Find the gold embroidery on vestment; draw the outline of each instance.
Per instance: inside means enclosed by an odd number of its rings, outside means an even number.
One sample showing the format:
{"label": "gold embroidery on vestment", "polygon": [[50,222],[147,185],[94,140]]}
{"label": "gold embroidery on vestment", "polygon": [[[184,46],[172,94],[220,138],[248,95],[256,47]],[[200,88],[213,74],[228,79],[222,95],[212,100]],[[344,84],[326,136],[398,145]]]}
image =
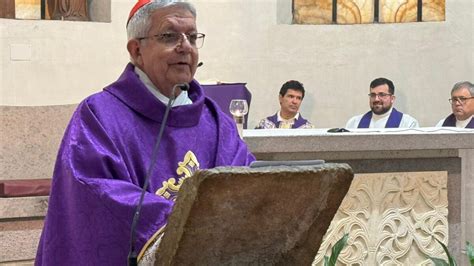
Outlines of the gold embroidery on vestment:
{"label": "gold embroidery on vestment", "polygon": [[178,178],[170,177],[167,181],[163,181],[163,186],[156,191],[156,195],[162,196],[167,199],[175,200],[178,192],[185,179],[193,175],[199,168],[199,163],[196,157],[192,151],[188,151],[185,155],[183,161],[178,163],[178,167],[176,171]]}

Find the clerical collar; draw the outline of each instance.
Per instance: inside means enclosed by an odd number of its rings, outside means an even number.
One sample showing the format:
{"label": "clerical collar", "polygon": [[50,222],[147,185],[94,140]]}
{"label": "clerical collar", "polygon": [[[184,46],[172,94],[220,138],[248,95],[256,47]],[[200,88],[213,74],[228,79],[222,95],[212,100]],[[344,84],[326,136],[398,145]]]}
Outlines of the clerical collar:
{"label": "clerical collar", "polygon": [[[169,100],[169,98],[162,94],[151,81],[145,72],[144,72],[139,68],[135,66],[134,70],[136,74],[137,74],[139,78],[145,85],[148,90],[160,101],[164,104],[167,105]],[[188,97],[188,92],[186,91],[181,91],[181,92],[176,98],[172,106],[172,107],[192,104],[192,100]]]}
{"label": "clerical collar", "polygon": [[288,122],[297,120],[299,117],[299,112],[297,113],[296,114],[293,118],[288,119],[284,119],[281,115],[281,113],[280,113],[281,111],[278,111],[277,116],[277,121],[279,121]]}
{"label": "clerical collar", "polygon": [[383,114],[381,114],[379,115],[372,112],[372,119],[374,120],[378,120],[388,117],[391,113],[393,109],[393,107],[391,108],[386,112]]}
{"label": "clerical collar", "polygon": [[471,115],[470,117],[464,120],[460,120],[456,119],[456,127],[460,128],[464,128],[468,125],[472,118],[473,119],[474,119],[474,115]]}

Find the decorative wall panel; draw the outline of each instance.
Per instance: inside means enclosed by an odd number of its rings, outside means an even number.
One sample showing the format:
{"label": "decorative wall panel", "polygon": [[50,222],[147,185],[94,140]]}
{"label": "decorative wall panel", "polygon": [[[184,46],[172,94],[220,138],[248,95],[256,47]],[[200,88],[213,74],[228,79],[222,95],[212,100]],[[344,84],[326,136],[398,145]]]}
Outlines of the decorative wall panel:
{"label": "decorative wall panel", "polygon": [[373,0],[337,0],[337,24],[353,24],[368,23],[372,23],[374,14],[373,4]]}
{"label": "decorative wall panel", "polygon": [[348,245],[340,255],[338,261],[341,265],[426,265],[430,263],[428,256],[445,258],[444,252],[435,237],[444,243],[448,243],[448,227],[447,216],[448,212],[447,191],[447,172],[409,172],[365,174],[356,174],[350,189],[333,220],[315,259],[313,265],[323,265],[325,255],[330,256],[332,246],[347,232],[349,235]]}
{"label": "decorative wall panel", "polygon": [[1,2],[0,9],[0,18],[15,18],[15,0],[4,0]]}
{"label": "decorative wall panel", "polygon": [[424,21],[445,21],[445,0],[293,0],[293,22],[296,24],[349,24],[374,23],[398,23]]}
{"label": "decorative wall panel", "polygon": [[319,1],[311,0],[294,0],[294,23],[299,24],[332,24],[332,10],[333,0],[317,0]]}
{"label": "decorative wall panel", "polygon": [[41,0],[16,0],[15,3],[15,14],[16,12],[15,18],[20,19],[41,19]]}
{"label": "decorative wall panel", "polygon": [[422,17],[422,21],[444,21],[445,19],[445,0],[424,0],[423,3],[422,10],[423,8]]}
{"label": "decorative wall panel", "polygon": [[380,3],[380,22],[417,22],[417,6],[418,0],[381,0]]}
{"label": "decorative wall panel", "polygon": [[0,18],[18,19],[37,20],[43,19],[50,20],[86,21],[109,22],[111,21],[111,0],[0,0]]}

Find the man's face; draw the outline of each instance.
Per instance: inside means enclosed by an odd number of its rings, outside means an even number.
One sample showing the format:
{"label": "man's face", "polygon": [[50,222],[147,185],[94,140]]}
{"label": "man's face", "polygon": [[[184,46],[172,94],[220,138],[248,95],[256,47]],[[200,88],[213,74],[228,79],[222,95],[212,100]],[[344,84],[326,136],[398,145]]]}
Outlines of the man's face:
{"label": "man's face", "polygon": [[380,115],[385,113],[389,111],[392,106],[395,99],[395,96],[390,94],[389,92],[389,88],[387,84],[384,84],[370,89],[369,105],[373,113]]}
{"label": "man's face", "polygon": [[294,116],[298,111],[300,107],[303,97],[303,95],[301,91],[290,89],[289,88],[284,96],[279,95],[279,100],[281,108],[281,112],[282,114]]}
{"label": "man's face", "polygon": [[[470,116],[474,114],[474,98],[469,98],[472,97],[468,89],[464,88],[462,88],[455,91],[451,94],[451,103],[452,111],[455,116],[458,120],[465,120],[469,118]],[[457,100],[459,99],[466,99],[464,100]],[[464,101],[464,103],[461,102]]]}
{"label": "man's face", "polygon": [[[169,96],[174,85],[181,83],[189,83],[193,78],[196,71],[198,59],[198,52],[197,48],[193,46],[183,37],[179,43],[175,45],[166,44],[158,41],[157,38],[149,38],[139,41],[138,46],[139,51],[134,63],[146,73],[155,86],[165,95]],[[175,6],[157,10],[151,15],[152,25],[147,36],[153,36],[159,34],[173,32],[189,34],[197,32],[195,19],[189,11],[180,7]]]}

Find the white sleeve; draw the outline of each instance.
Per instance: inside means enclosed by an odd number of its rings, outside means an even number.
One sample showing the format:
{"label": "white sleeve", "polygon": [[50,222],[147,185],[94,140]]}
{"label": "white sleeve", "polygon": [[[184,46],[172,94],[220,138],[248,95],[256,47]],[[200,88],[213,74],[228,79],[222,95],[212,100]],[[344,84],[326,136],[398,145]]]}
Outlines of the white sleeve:
{"label": "white sleeve", "polygon": [[403,114],[402,120],[400,123],[399,129],[400,128],[418,128],[419,126],[419,124],[417,120],[411,116],[407,114]]}
{"label": "white sleeve", "polygon": [[355,116],[351,118],[350,118],[346,124],[345,128],[347,129],[350,128],[357,128],[360,122],[362,115],[357,115],[359,116]]}
{"label": "white sleeve", "polygon": [[435,127],[442,127],[443,123],[444,123],[445,119],[441,119],[436,125]]}

